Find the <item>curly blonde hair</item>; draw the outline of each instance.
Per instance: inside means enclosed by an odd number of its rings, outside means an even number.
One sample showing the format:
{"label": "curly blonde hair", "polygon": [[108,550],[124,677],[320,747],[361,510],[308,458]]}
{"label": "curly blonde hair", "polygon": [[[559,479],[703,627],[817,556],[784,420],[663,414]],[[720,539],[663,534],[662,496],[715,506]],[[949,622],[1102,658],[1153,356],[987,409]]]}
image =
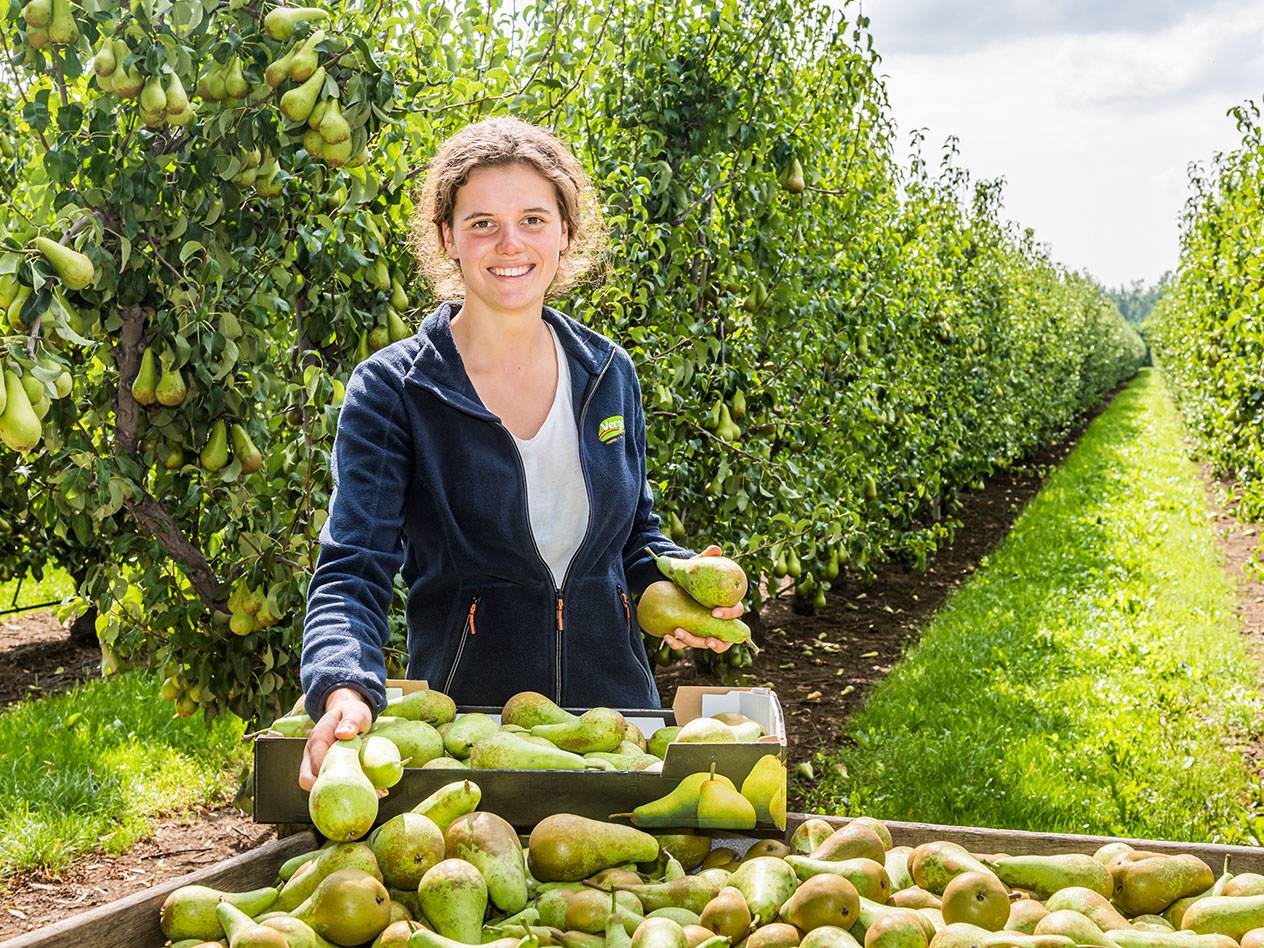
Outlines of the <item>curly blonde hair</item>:
{"label": "curly blonde hair", "polygon": [[489,118],[467,126],[443,142],[428,166],[425,178],[415,191],[408,243],[423,276],[438,299],[464,298],[465,288],[458,262],[448,256],[443,241],[442,224],[452,225],[457,193],[476,169],[520,163],[528,165],[553,184],[562,220],[565,224],[570,242],[546,295],[556,298],[587,282],[599,282],[603,272],[608,239],[599,202],[586,172],[566,145],[548,130],[510,116]]}

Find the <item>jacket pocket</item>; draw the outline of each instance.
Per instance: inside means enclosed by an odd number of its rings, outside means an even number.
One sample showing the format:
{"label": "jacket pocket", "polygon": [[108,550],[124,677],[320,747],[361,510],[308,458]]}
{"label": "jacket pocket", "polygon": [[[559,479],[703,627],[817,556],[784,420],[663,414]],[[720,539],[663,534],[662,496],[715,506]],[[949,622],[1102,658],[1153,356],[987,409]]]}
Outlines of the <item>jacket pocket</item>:
{"label": "jacket pocket", "polygon": [[616,584],[616,589],[624,614],[631,648],[637,664],[643,671],[647,684],[652,691],[654,687],[654,681],[640,630],[633,625],[629,597],[621,584]]}
{"label": "jacket pocket", "polygon": [[459,667],[468,641],[477,634],[476,625],[476,615],[480,597],[475,594],[471,599],[462,631],[452,665],[445,679],[442,690],[444,694],[450,694],[451,687]]}

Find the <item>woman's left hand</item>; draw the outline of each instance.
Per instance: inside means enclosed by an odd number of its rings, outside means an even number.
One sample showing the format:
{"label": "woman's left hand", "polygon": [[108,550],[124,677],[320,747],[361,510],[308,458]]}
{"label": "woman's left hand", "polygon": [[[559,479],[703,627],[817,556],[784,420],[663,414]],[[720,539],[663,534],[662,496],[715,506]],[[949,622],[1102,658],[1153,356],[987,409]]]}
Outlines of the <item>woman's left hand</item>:
{"label": "woman's left hand", "polygon": [[[710,637],[702,637],[694,635],[681,628],[676,628],[673,634],[664,637],[664,641],[673,649],[690,648],[706,648],[718,653],[726,652],[733,643]],[[744,604],[740,603],[730,607],[717,607],[711,610],[713,616],[720,619],[738,619],[745,613]],[[710,545],[698,555],[715,556],[722,555],[721,547],[715,545]]]}

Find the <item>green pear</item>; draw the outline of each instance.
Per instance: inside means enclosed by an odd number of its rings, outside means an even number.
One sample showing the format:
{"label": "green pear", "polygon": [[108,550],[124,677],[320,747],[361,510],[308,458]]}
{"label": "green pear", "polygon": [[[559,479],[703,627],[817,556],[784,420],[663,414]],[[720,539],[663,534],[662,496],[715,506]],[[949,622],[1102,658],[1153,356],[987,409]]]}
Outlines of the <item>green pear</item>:
{"label": "green pear", "polygon": [[715,779],[714,772],[710,779],[703,781],[699,787],[696,814],[696,825],[702,829],[722,829],[749,830],[754,828],[757,819],[755,808],[727,779]]}
{"label": "green pear", "polygon": [[1015,856],[991,860],[987,863],[998,878],[1008,886],[1031,892],[1041,899],[1048,897],[1060,889],[1072,886],[1080,886],[1092,889],[1107,897],[1113,893],[1114,885],[1109,871],[1090,856],[1077,853],[1072,854]]}
{"label": "green pear", "polygon": [[647,550],[653,556],[660,572],[679,586],[701,605],[708,608],[730,607],[738,604],[747,593],[747,578],[743,570],[735,561],[723,556],[696,556],[684,559],[656,555],[647,546]]}
{"label": "green pear", "polygon": [[710,880],[697,875],[687,875],[668,881],[655,883],[621,884],[614,886],[617,890],[635,895],[647,913],[670,907],[682,908],[699,915],[718,894],[723,887]]}
{"label": "green pear", "polygon": [[123,98],[134,98],[144,86],[144,79],[136,65],[123,66],[125,59],[132,54],[124,39],[119,38],[115,42],[116,57],[120,65],[111,78],[111,90]]}
{"label": "green pear", "polygon": [[661,727],[655,730],[647,743],[647,749],[649,753],[660,759],[665,757],[667,746],[674,741],[681,728],[675,725]]}
{"label": "green pear", "polygon": [[428,689],[419,689],[388,700],[383,714],[405,719],[422,721],[435,726],[453,721],[456,716],[456,706],[451,698],[439,691]]}
{"label": "green pear", "polygon": [[407,294],[399,280],[392,280],[390,303],[397,310],[406,310],[409,305],[409,300]]}
{"label": "green pear", "polygon": [[909,857],[912,851],[911,847],[902,846],[892,848],[887,851],[884,861],[884,867],[889,878],[892,893],[917,886],[909,869]]}
{"label": "green pear", "polygon": [[957,875],[970,871],[992,871],[960,845],[946,841],[933,841],[914,848],[908,859],[910,873],[918,886],[936,894],[941,894],[949,881]]}
{"label": "green pear", "polygon": [[214,473],[226,466],[228,462],[227,426],[223,419],[215,421],[207,442],[199,456],[200,463],[205,470]]}
{"label": "green pear", "polygon": [[139,369],[132,386],[132,396],[137,403],[146,406],[154,404],[156,400],[156,388],[158,381],[157,363],[151,347],[146,347],[143,352]]}
{"label": "green pear", "polygon": [[316,851],[316,855],[302,866],[297,867],[280,892],[273,907],[281,912],[290,912],[307,900],[322,880],[335,872],[346,869],[355,869],[381,880],[383,875],[373,850],[365,843],[336,843]]}
{"label": "green pear", "polygon": [[480,788],[470,780],[461,780],[446,785],[440,788],[415,806],[411,812],[422,814],[430,819],[442,833],[446,831],[455,819],[476,810],[481,798]]}
{"label": "green pear", "polygon": [[1196,902],[1187,908],[1181,920],[1181,930],[1202,934],[1214,934],[1225,935],[1238,941],[1250,930],[1264,926],[1264,895],[1250,896],[1221,896],[1208,896]]}
{"label": "green pear", "polygon": [[468,761],[470,768],[479,769],[554,770],[584,770],[594,766],[595,762],[586,761],[583,757],[555,747],[550,744],[534,743],[531,737],[498,730],[492,734],[477,741],[470,750]]}
{"label": "green pear", "polygon": [[373,942],[370,948],[407,948],[410,936],[413,932],[422,928],[421,923],[409,920],[399,920],[391,923]]}
{"label": "green pear", "polygon": [[688,948],[688,942],[681,926],[670,919],[664,918],[645,919],[637,928],[631,939],[631,948]]}
{"label": "green pear", "polygon": [[1049,913],[1049,909],[1040,901],[1029,898],[1021,898],[1011,904],[1009,916],[1004,928],[1005,931],[1033,935],[1035,927],[1039,920]]}
{"label": "green pear", "polygon": [[885,903],[890,899],[892,888],[889,876],[883,864],[864,857],[840,860],[825,860],[798,854],[790,854],[785,857],[786,862],[802,881],[821,875],[837,875],[848,879],[861,896],[880,903]]}
{"label": "green pear", "polygon": [[79,37],[79,31],[70,6],[70,0],[52,0],[52,15],[48,25],[48,34],[51,43],[56,46],[74,45]]}
{"label": "green pear", "polygon": [[804,881],[781,907],[779,913],[782,920],[804,931],[808,931],[824,926],[834,926],[846,929],[854,925],[859,915],[859,892],[844,876],[830,875],[819,875]]}
{"label": "green pear", "polygon": [[751,930],[752,916],[741,890],[727,885],[720,888],[700,913],[699,924],[717,934],[727,937],[734,944],[740,942]]}
{"label": "green pear", "polygon": [[1111,932],[1109,936],[1115,948],[1234,948],[1239,942],[1228,935],[1213,933],[1198,935],[1185,931],[1178,931],[1167,933],[1134,929]]}
{"label": "green pear", "polygon": [[53,11],[52,0],[29,0],[21,9],[21,15],[26,24],[30,28],[46,29],[50,23]]}
{"label": "green pear", "polygon": [[870,925],[866,926],[864,944],[866,948],[921,948],[929,943],[924,930],[912,916],[916,913],[911,910],[903,910],[912,913],[907,916],[887,915],[877,919]]}
{"label": "green pear", "polygon": [[730,878],[729,884],[741,892],[757,925],[766,925],[776,920],[781,906],[790,898],[798,885],[798,880],[793,869],[782,860],[774,857],[760,857],[753,860],[742,863]]}
{"label": "green pear", "polygon": [[249,84],[244,75],[240,57],[234,56],[226,68],[224,80],[224,90],[227,97],[239,99],[245,97],[249,91]]}
{"label": "green pear", "polygon": [[1164,917],[1156,915],[1139,915],[1131,921],[1131,927],[1136,930],[1160,933],[1171,933],[1176,931],[1175,927]]}
{"label": "green pear", "polygon": [[444,735],[444,746],[447,753],[455,758],[462,759],[469,757],[471,747],[479,740],[499,732],[499,723],[488,714],[477,712],[464,714],[454,721]]}
{"label": "green pear", "polygon": [[317,67],[315,72],[302,84],[286,92],[282,97],[280,103],[281,110],[291,122],[303,122],[307,120],[325,83],[326,75],[324,67]]}
{"label": "green pear", "polygon": [[1191,855],[1181,854],[1174,856],[1166,855],[1115,864],[1116,868],[1109,873],[1113,879],[1112,899],[1123,913],[1130,916],[1161,913],[1178,899],[1196,895],[1210,888],[1216,880],[1211,869],[1203,860]]}
{"label": "green pear", "polygon": [[378,799],[376,790],[361,768],[359,755],[362,738],[335,741],[327,751],[309,797],[309,813],[317,829],[328,839],[340,841],[355,840],[365,835],[372,827],[378,812]]}
{"label": "green pear", "polygon": [[792,853],[804,855],[810,855],[824,840],[829,838],[838,827],[821,818],[812,817],[799,824],[792,833],[788,845]]}
{"label": "green pear", "polygon": [[305,923],[323,938],[343,946],[353,946],[371,942],[390,922],[390,897],[382,883],[371,875],[354,869],[341,869],[322,879],[309,898],[290,913],[295,918]]}
{"label": "green pear", "polygon": [[651,584],[642,595],[636,609],[637,621],[641,628],[656,639],[673,634],[677,627],[700,637],[710,637],[735,644],[747,642],[750,638],[750,628],[739,619],[718,619],[711,615],[710,610],[698,603],[672,581],[662,580]]}
{"label": "green pear", "polygon": [[39,418],[34,411],[29,398],[22,384],[22,378],[13,369],[4,369],[5,393],[5,408],[0,414],[0,438],[10,449],[20,453],[29,451],[38,445],[42,436],[42,426]]}
{"label": "green pear", "polygon": [[906,922],[919,927],[927,940],[935,937],[936,931],[930,919],[919,911],[886,905],[861,897],[860,902],[859,920],[851,931],[859,938],[863,937],[867,939],[869,930],[883,920],[890,918],[902,919]]}
{"label": "green pear", "polygon": [[801,938],[801,932],[793,926],[782,922],[774,922],[756,930],[743,942],[743,948],[797,948]]}
{"label": "green pear", "polygon": [[178,369],[173,368],[164,370],[155,388],[155,398],[161,404],[167,407],[176,407],[183,403],[187,395],[187,388],[182,375]]}
{"label": "green pear", "polygon": [[809,931],[800,942],[800,948],[863,948],[860,944],[847,930],[834,926],[822,926]]}
{"label": "green pear", "polygon": [[1114,944],[1096,924],[1085,916],[1074,910],[1064,909],[1052,911],[1038,921],[1032,933],[1036,935],[1054,934],[1069,937],[1079,946],[1102,946],[1102,948],[1113,948]]}
{"label": "green pear", "polygon": [[392,741],[380,735],[369,734],[363,737],[360,752],[360,762],[363,773],[378,791],[388,789],[398,783],[403,774],[403,766],[399,749]]}
{"label": "green pear", "polygon": [[327,11],[318,8],[306,7],[284,7],[278,6],[269,11],[264,18],[264,30],[272,39],[280,41],[289,40],[300,22],[320,22],[329,16]]}
{"label": "green pear", "polygon": [[526,906],[528,897],[526,870],[522,848],[514,828],[502,818],[490,812],[477,811],[457,818],[449,825],[444,836],[446,853],[451,857],[463,859],[476,867],[484,877],[490,902],[500,911],[512,914],[520,911]]}
{"label": "green pear", "polygon": [[831,860],[842,860],[858,858],[865,858],[882,865],[885,861],[886,849],[881,839],[870,827],[853,820],[838,828],[812,851],[811,856],[816,859]]}
{"label": "green pear", "polygon": [[730,726],[711,717],[698,717],[683,724],[672,741],[676,743],[731,743],[736,742],[737,738]]}
{"label": "green pear", "polygon": [[228,902],[221,902],[216,907],[216,916],[228,939],[228,948],[289,948],[289,942],[283,933],[275,929],[258,924],[248,915]]}
{"label": "green pear", "polygon": [[317,858],[323,850],[317,849],[289,858],[278,870],[278,879],[283,883],[289,881],[298,869]]}
{"label": "green pear", "polygon": [[462,859],[448,857],[430,868],[422,877],[418,886],[418,900],[426,921],[441,935],[467,944],[478,944],[481,940],[481,932],[488,899],[486,883],[476,867]]}
{"label": "green pear", "polygon": [[274,89],[278,88],[290,75],[290,68],[296,54],[302,47],[302,44],[298,44],[287,53],[273,61],[265,68],[264,77],[268,85]]}
{"label": "green pear", "polygon": [[541,882],[572,882],[584,879],[604,869],[630,862],[647,862],[658,858],[659,844],[653,836],[630,827],[594,820],[571,814],[554,814],[540,821],[531,832],[528,850],[528,868],[533,878]]}
{"label": "green pear", "polygon": [[190,101],[186,91],[177,73],[171,73],[168,77],[165,89],[166,111],[170,117],[185,113],[190,109]]}
{"label": "green pear", "polygon": [[794,194],[799,194],[804,190],[805,184],[804,173],[799,159],[797,157],[792,160],[790,168],[785,180],[784,189],[788,192]]}
{"label": "green pear", "polygon": [[740,790],[743,797],[750,801],[756,812],[757,820],[774,823],[778,829],[785,829],[784,806],[781,812],[779,822],[771,811],[772,802],[779,790],[784,795],[787,777],[786,767],[776,754],[767,754],[759,759],[743,781]]}
{"label": "green pear", "polygon": [[101,42],[92,60],[93,68],[99,79],[106,79],[113,75],[117,67],[118,63],[112,38],[106,37]]}
{"label": "green pear", "polygon": [[275,888],[267,887],[240,893],[228,893],[201,885],[190,885],[180,887],[168,895],[160,910],[160,926],[163,933],[169,940],[196,939],[211,941],[224,937],[224,932],[216,913],[217,906],[222,902],[230,904],[250,916],[256,916],[267,910],[277,900],[278,892]]}
{"label": "green pear", "polygon": [[[711,772],[703,771],[686,776],[666,795],[636,807],[630,814],[631,822],[636,826],[649,828],[679,826],[691,826],[696,821],[700,788],[703,783],[713,778]],[[721,775],[715,775],[714,779],[723,782],[729,779]],[[729,787],[735,789],[730,780]]]}
{"label": "green pear", "polygon": [[426,722],[382,715],[376,720],[368,733],[383,737],[394,743],[407,767],[419,767],[444,754],[443,739],[433,727]]}
{"label": "green pear", "polygon": [[207,101],[219,101],[226,97],[225,80],[225,66],[212,60],[208,64],[207,69],[199,80],[196,89],[198,95]]}
{"label": "green pear", "polygon": [[155,75],[147,79],[140,94],[139,103],[142,110],[156,114],[166,112],[166,95],[159,77]]}
{"label": "green pear", "polygon": [[324,40],[326,33],[322,30],[316,30],[300,45],[294,50],[290,63],[288,76],[293,81],[301,83],[311,77],[319,66],[319,60],[316,50],[317,45]]}
{"label": "green pear", "polygon": [[371,837],[371,844],[386,885],[396,889],[415,890],[425,872],[445,858],[444,833],[428,816],[412,811],[394,816],[379,827]]}
{"label": "green pear", "polygon": [[260,469],[263,464],[263,457],[250,438],[244,427],[238,423],[234,423],[230,430],[230,434],[233,454],[240,463],[243,473],[248,475]]}
{"label": "green pear", "polygon": [[396,309],[392,307],[388,311],[387,321],[389,338],[391,342],[396,342],[410,337],[412,334],[408,327],[404,322]]}
{"label": "green pear", "polygon": [[561,749],[580,754],[595,752],[608,752],[617,748],[622,741],[626,725],[622,713],[609,708],[597,707],[591,709],[572,721],[555,724],[540,724],[531,728],[531,735],[545,738]]}
{"label": "green pear", "polygon": [[1105,932],[1130,928],[1130,923],[1107,898],[1095,890],[1079,886],[1063,888],[1052,894],[1045,902],[1045,908],[1049,911],[1074,910],[1088,918],[1100,929]]}
{"label": "green pear", "polygon": [[337,100],[330,100],[319,126],[319,132],[327,144],[337,144],[348,140],[351,135],[351,128],[343,116]]}
{"label": "green pear", "polygon": [[286,915],[274,914],[270,917],[258,919],[262,926],[276,930],[284,936],[284,943],[290,948],[326,948],[330,943],[318,936],[311,927],[304,922]]}
{"label": "green pear", "polygon": [[81,290],[91,285],[96,279],[95,267],[86,255],[45,237],[36,237],[34,241],[35,246],[52,265],[62,283],[71,290]]}

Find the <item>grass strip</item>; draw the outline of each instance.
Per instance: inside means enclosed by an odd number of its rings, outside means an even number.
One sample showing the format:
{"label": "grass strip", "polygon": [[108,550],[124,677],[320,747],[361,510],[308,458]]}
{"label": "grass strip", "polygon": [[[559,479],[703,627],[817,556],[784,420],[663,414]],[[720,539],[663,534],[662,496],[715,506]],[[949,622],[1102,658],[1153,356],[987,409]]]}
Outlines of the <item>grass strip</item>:
{"label": "grass strip", "polygon": [[159,697],[157,677],[147,672],[132,671],[88,682],[59,695],[15,705],[0,713],[0,819],[0,875],[27,870],[56,871],[87,851],[122,852],[149,833],[156,814],[223,798],[234,787],[236,774],[249,753],[241,741],[243,722],[227,717],[208,727],[200,718],[174,719],[171,703]]}
{"label": "grass strip", "polygon": [[1259,737],[1257,667],[1247,651],[1197,471],[1182,451],[1182,429],[1160,375],[1146,369],[1088,429],[1079,444],[1024,512],[1007,538],[933,620],[922,637],[843,729],[843,748],[819,761],[820,782],[806,791],[810,809],[902,820],[1061,832],[1258,844],[1264,835],[1258,784],[1241,754],[1241,744]]}
{"label": "grass strip", "polygon": [[20,580],[16,578],[0,584],[0,613],[13,609],[20,611],[63,599],[74,594],[77,588],[74,578],[62,568],[49,566],[45,568],[41,579],[37,580],[28,575]]}

